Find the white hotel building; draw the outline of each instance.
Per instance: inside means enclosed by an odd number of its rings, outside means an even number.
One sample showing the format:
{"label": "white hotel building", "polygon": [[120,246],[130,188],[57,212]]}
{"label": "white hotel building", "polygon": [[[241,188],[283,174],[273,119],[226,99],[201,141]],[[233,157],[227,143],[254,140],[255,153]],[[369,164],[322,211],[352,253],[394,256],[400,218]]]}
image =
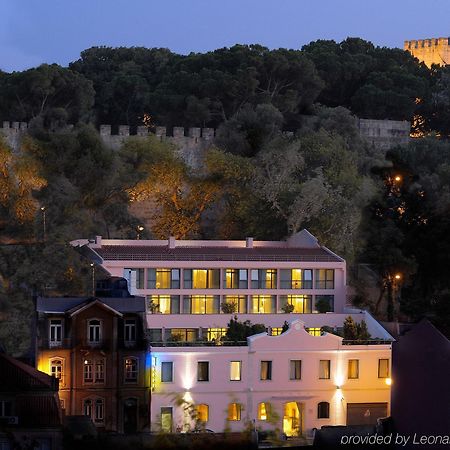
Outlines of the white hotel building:
{"label": "white hotel building", "polygon": [[[279,429],[289,436],[310,435],[313,429],[325,425],[370,424],[390,413],[390,386],[391,336],[367,312],[346,308],[346,264],[344,260],[322,245],[308,231],[304,230],[284,241],[255,241],[249,237],[245,241],[159,240],[78,240],[71,243],[112,275],[127,278],[131,293],[147,297],[147,318],[152,366],[151,421],[153,429],[161,426],[166,431],[185,430],[193,425],[191,418],[177,400],[183,398],[196,413],[197,420],[213,431],[242,430],[249,422],[262,429]],[[372,340],[363,342],[345,342],[341,337],[320,331],[323,326],[339,329],[350,314],[357,323],[365,320]],[[245,342],[235,343],[223,342],[228,324],[235,315],[240,322],[248,320],[253,324],[264,324],[268,332],[252,336]],[[289,330],[280,335],[284,321],[290,323]]]}

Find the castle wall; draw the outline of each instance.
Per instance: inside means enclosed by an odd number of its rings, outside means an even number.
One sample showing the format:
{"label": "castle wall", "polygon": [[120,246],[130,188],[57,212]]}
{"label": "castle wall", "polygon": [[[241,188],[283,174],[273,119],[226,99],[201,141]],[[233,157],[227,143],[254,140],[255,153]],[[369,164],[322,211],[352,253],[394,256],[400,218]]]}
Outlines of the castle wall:
{"label": "castle wall", "polygon": [[408,144],[410,137],[410,130],[411,126],[410,122],[406,121],[380,120],[366,119],[359,119],[358,124],[360,136],[377,149],[382,150],[387,150],[394,146]]}
{"label": "castle wall", "polygon": [[450,63],[450,45],[449,47],[450,38],[444,37],[436,38],[417,40],[410,40],[404,41],[404,50],[409,51],[411,54],[429,67],[433,64],[445,65]]}

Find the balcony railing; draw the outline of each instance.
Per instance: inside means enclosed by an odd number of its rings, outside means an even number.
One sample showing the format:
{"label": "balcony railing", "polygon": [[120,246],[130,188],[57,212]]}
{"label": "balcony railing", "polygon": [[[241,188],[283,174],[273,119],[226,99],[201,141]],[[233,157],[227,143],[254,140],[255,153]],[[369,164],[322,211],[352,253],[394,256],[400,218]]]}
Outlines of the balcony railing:
{"label": "balcony railing", "polygon": [[372,339],[362,340],[345,340],[345,338],[342,342],[343,345],[387,345],[392,344],[393,340]]}
{"label": "balcony railing", "polygon": [[149,343],[151,347],[213,347],[224,346],[228,347],[237,346],[247,346],[247,341],[222,341],[218,342],[212,341],[153,341]]}

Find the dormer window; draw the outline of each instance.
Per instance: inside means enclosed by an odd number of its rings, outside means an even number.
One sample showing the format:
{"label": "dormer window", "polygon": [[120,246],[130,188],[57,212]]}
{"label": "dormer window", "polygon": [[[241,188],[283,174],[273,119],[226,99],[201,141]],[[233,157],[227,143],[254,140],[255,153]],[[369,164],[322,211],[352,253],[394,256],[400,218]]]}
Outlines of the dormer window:
{"label": "dormer window", "polygon": [[49,335],[49,339],[50,347],[54,347],[59,346],[62,344],[62,320],[60,319],[51,319],[50,322]]}
{"label": "dormer window", "polygon": [[101,341],[101,324],[100,320],[96,319],[93,319],[88,321],[88,342],[91,344],[99,344]]}

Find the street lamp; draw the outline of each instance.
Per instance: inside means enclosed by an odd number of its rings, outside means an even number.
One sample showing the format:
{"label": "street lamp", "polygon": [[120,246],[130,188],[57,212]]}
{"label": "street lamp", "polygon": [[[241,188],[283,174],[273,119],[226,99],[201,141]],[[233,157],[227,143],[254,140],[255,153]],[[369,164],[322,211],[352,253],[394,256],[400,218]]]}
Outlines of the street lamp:
{"label": "street lamp", "polygon": [[46,207],[44,206],[43,205],[40,209],[42,213],[43,221],[43,240],[45,243],[46,239]]}
{"label": "street lamp", "polygon": [[92,297],[95,297],[95,265],[94,263],[90,263],[91,268],[92,280]]}
{"label": "street lamp", "polygon": [[138,225],[136,229],[137,229],[137,240],[141,239],[140,238],[140,235],[141,233],[144,229],[145,228],[141,225]]}
{"label": "street lamp", "polygon": [[398,183],[402,181],[402,179],[401,175],[397,175],[394,177],[394,181]]}

